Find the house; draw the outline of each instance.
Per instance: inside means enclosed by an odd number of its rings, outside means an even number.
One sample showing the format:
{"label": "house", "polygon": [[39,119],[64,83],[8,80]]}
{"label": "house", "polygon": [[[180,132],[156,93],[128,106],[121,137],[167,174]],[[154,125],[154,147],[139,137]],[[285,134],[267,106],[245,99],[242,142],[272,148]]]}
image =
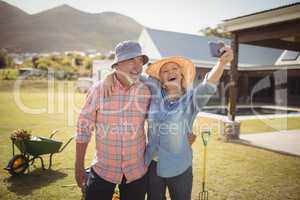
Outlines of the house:
{"label": "house", "polygon": [[88,77],[82,77],[78,78],[78,79],[75,84],[75,91],[82,92],[80,93],[84,93],[88,92],[88,90],[92,87],[93,83],[93,82],[92,78]]}
{"label": "house", "polygon": [[[232,46],[234,54],[234,59],[231,63],[230,70],[230,77],[232,84],[230,88],[229,108],[230,112],[229,119],[234,122],[237,97],[240,90],[239,81],[242,78],[237,78],[241,75],[238,70],[239,66],[239,48],[241,44],[246,44],[255,45],[263,47],[268,47],[285,50],[290,50],[283,53],[275,64],[275,68],[270,76],[269,87],[263,90],[268,91],[268,96],[274,99],[275,104],[280,105],[285,107],[289,105],[299,106],[300,98],[299,66],[300,38],[300,2],[298,2],[278,7],[225,20],[220,24],[226,32],[230,32],[232,36]],[[257,71],[260,72],[263,68]]]}
{"label": "house", "polygon": [[[280,82],[282,78],[288,74],[294,85],[289,87],[288,96],[291,105],[300,105],[300,100],[297,98],[290,98],[290,96],[300,96],[300,70],[299,53],[285,50],[257,46],[245,44],[239,44],[239,56],[238,69],[239,73],[238,86],[238,104],[246,104],[250,101],[260,104],[276,104],[282,101],[280,96],[276,95],[275,89],[278,85],[276,81]],[[222,38],[204,36],[182,33],[145,28],[139,37],[139,41],[144,51],[150,57],[150,63],[164,57],[177,55],[189,58],[195,63],[197,72],[195,82],[197,84],[202,81],[205,74],[216,64],[217,60],[210,55],[208,44],[209,41],[217,41],[221,40],[230,45],[231,40]],[[228,96],[228,91],[230,80],[230,66],[226,66],[221,82],[219,86],[218,92],[211,103],[221,103],[227,106]],[[259,80],[265,80],[266,83],[263,88],[257,88]],[[295,59],[290,63],[289,59]]]}
{"label": "house", "polygon": [[94,60],[93,63],[92,75],[93,83],[95,83],[101,80],[103,80],[106,75],[112,71],[111,64],[112,66],[113,60],[110,60],[106,59],[104,60]]}

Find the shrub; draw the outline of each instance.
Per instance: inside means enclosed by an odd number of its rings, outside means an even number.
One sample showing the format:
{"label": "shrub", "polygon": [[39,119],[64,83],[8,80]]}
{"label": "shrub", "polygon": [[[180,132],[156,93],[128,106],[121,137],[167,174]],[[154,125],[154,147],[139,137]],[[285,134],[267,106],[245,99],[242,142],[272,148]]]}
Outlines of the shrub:
{"label": "shrub", "polygon": [[16,80],[17,78],[17,70],[15,69],[1,69],[0,72],[0,80]]}
{"label": "shrub", "polygon": [[8,55],[8,52],[4,49],[0,49],[0,68],[12,68],[14,67],[14,63],[12,58]]}

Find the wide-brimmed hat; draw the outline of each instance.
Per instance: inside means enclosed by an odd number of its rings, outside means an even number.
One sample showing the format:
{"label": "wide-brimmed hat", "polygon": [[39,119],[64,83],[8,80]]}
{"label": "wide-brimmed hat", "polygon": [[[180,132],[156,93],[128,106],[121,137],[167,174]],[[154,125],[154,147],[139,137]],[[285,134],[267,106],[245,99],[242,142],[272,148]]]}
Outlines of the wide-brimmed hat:
{"label": "wide-brimmed hat", "polygon": [[117,63],[133,58],[140,56],[144,57],[143,58],[143,64],[146,64],[149,60],[149,59],[146,55],[142,53],[142,49],[139,43],[134,41],[123,41],[116,45],[115,50],[115,58],[113,64],[111,65],[112,69]]}
{"label": "wide-brimmed hat", "polygon": [[147,67],[149,68],[146,69],[146,73],[150,76],[158,80],[160,80],[160,70],[163,65],[167,63],[175,63],[179,65],[181,69],[181,70],[184,80],[183,86],[186,88],[190,87],[195,77],[196,71],[195,66],[191,60],[187,58],[179,56],[173,56],[171,57],[167,57],[157,61]]}

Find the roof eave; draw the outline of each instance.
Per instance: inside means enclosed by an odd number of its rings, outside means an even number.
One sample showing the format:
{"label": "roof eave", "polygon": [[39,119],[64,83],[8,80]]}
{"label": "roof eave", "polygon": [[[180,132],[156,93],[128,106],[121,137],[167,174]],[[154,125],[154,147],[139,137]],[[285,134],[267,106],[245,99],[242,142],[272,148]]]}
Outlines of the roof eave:
{"label": "roof eave", "polygon": [[231,19],[226,20],[222,23],[219,25],[223,27],[226,32],[232,32],[241,30],[255,27],[259,26],[263,26],[275,23],[279,23],[284,21],[288,21],[298,19],[300,19],[300,4],[276,10],[268,11],[257,14]]}

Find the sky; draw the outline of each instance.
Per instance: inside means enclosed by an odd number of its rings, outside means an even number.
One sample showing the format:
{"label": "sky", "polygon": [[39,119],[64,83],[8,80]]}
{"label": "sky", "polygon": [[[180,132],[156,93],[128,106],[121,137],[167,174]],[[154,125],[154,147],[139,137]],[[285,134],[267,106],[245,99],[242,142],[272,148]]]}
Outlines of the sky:
{"label": "sky", "polygon": [[100,13],[106,11],[111,11],[120,13],[131,17],[141,24],[147,27],[157,29],[179,32],[196,34],[201,29],[209,26],[213,27],[222,22],[222,20],[236,17],[292,3],[299,2],[300,0],[3,0],[8,3],[14,5],[30,14],[34,14],[63,4],[67,4],[77,9],[91,13]]}

